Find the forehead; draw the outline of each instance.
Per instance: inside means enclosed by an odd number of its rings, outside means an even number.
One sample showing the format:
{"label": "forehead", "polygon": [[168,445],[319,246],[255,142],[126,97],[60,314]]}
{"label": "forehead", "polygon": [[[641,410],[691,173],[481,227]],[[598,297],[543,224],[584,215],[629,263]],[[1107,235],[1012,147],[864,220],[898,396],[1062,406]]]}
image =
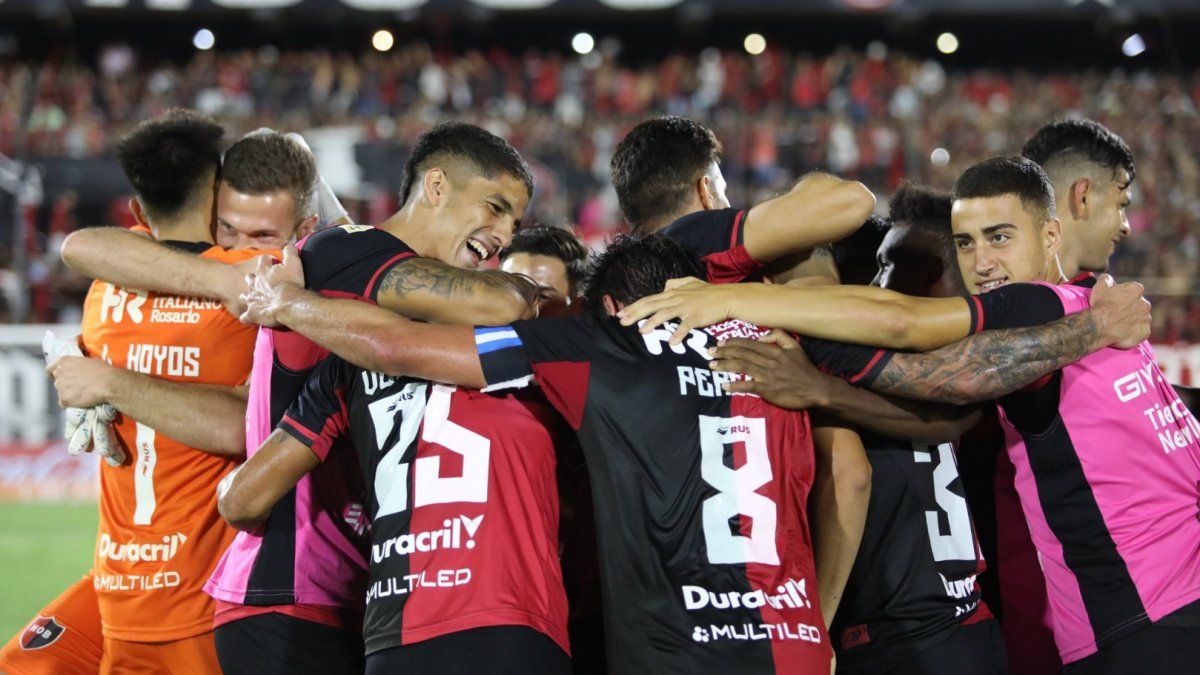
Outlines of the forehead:
{"label": "forehead", "polygon": [[502,269],[510,272],[526,274],[533,277],[539,281],[552,277],[566,277],[566,264],[557,257],[539,254],[534,254],[522,252],[509,255],[501,265]]}
{"label": "forehead", "polygon": [[1114,181],[1117,185],[1127,187],[1133,182],[1129,170],[1122,166],[1118,166],[1114,173]]}
{"label": "forehead", "polygon": [[235,226],[245,222],[254,221],[255,226],[261,227],[265,226],[285,228],[293,225],[294,203],[292,196],[284,190],[262,195],[253,195],[239,192],[223,181],[218,192],[218,216]]}
{"label": "forehead", "polygon": [[519,215],[529,203],[530,195],[525,185],[518,177],[505,173],[490,177],[476,174],[465,181],[463,189],[466,193],[482,196],[490,194],[497,194],[508,200]]}
{"label": "forehead", "polygon": [[951,213],[952,228],[955,235],[966,234],[979,234],[981,230],[999,224],[1008,224],[1021,228],[1035,229],[1039,224],[1015,193],[989,197],[957,199],[953,202]]}
{"label": "forehead", "polygon": [[921,249],[936,252],[939,248],[937,239],[933,234],[904,222],[899,222],[892,225],[886,233],[880,245],[880,252],[891,251],[901,249]]}

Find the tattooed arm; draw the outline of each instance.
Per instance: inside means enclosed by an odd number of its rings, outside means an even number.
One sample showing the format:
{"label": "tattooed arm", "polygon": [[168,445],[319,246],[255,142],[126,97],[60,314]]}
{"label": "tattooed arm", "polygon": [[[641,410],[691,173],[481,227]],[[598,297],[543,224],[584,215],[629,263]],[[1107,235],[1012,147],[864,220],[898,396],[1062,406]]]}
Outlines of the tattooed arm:
{"label": "tattooed arm", "polygon": [[916,399],[940,401],[961,405],[995,399],[1019,389],[1096,351],[1113,343],[1112,328],[1107,326],[1103,315],[1093,311],[1073,314],[1043,326],[987,331],[931,352],[916,354],[895,354],[870,386],[874,390]]}
{"label": "tattooed arm", "polygon": [[437,260],[421,258],[408,261],[389,270],[381,280],[376,300],[380,306],[407,317],[427,322],[466,325],[502,325],[519,319],[532,317],[538,295],[537,286],[526,277],[496,270],[470,270],[458,268]]}

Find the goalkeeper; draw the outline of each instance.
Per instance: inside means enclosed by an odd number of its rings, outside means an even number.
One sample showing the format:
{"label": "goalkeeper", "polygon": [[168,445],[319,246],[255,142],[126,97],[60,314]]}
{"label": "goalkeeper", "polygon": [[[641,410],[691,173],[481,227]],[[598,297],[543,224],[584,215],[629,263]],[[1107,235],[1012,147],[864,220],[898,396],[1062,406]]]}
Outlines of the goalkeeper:
{"label": "goalkeeper", "polygon": [[[215,486],[244,456],[245,382],[249,374],[255,331],[242,325],[217,302],[152,293],[96,282],[85,304],[82,343],[90,358],[79,357],[75,343],[48,336],[44,350],[67,418],[69,451],[78,453],[91,447],[106,460],[101,469],[101,523],[92,571],[53,602],[0,652],[0,670],[16,673],[135,672],[218,672],[212,630],[216,606],[201,589],[233,535],[216,512]],[[136,229],[183,252],[232,264],[259,256],[264,250],[225,250],[213,244],[214,225],[226,223],[281,232],[286,241],[317,223],[312,189],[319,184],[312,155],[304,146],[275,132],[253,134],[231,146],[214,196],[221,128],[194,113],[175,111],[135,129],[117,148],[121,165],[137,194],[130,204],[142,227]],[[253,246],[252,236],[240,238],[239,244]],[[216,201],[217,223],[211,217]]]}

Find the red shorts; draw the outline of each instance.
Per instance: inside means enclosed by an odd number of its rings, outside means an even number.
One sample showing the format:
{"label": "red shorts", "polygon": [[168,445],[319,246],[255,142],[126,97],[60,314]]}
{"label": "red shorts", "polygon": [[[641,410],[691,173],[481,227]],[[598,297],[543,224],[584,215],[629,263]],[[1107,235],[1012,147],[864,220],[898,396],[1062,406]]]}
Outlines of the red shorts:
{"label": "red shorts", "polygon": [[103,649],[103,640],[97,596],[94,589],[92,575],[88,574],[71,586],[38,613],[22,632],[13,637],[0,651],[0,670],[12,675],[93,675],[99,671]]}

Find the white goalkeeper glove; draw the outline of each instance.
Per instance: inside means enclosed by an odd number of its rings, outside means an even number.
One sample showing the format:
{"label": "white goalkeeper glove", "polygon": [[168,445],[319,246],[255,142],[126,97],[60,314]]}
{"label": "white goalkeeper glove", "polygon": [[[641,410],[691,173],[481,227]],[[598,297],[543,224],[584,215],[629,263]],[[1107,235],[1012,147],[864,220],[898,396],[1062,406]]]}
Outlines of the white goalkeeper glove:
{"label": "white goalkeeper glove", "polygon": [[[65,430],[64,435],[68,443],[68,454],[77,455],[89,451],[94,444],[97,451],[111,466],[118,466],[124,462],[125,454],[113,437],[111,426],[118,412],[110,404],[102,404],[91,408],[80,408],[68,407],[64,409]],[[43,340],[43,355],[48,366],[54,363],[64,356],[83,356],[76,340],[68,338],[59,338],[52,331],[48,331]]]}

